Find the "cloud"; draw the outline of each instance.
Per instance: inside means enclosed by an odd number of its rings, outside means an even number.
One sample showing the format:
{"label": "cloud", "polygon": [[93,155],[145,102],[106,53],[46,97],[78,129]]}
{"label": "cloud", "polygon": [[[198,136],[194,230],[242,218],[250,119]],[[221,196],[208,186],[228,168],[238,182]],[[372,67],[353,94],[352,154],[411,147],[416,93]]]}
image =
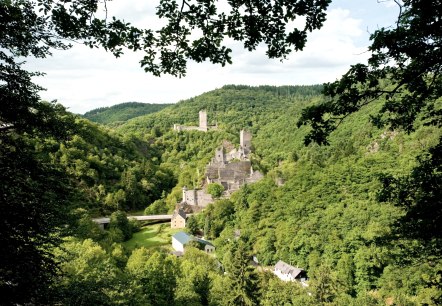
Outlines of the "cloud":
{"label": "cloud", "polygon": [[333,9],[328,14],[327,20],[324,24],[323,28],[310,34],[305,48],[303,51],[291,54],[288,59],[282,62],[279,60],[270,60],[264,55],[265,51],[265,46],[260,46],[258,51],[250,54],[246,52],[240,53],[238,61],[240,64],[235,67],[233,71],[255,73],[264,73],[273,74],[291,70],[304,69],[317,70],[333,68],[343,70],[342,68],[346,67],[358,61],[365,61],[368,56],[366,52],[366,47],[357,46],[354,41],[365,33],[361,30],[361,20],[355,19],[351,17],[350,11],[342,9]]}
{"label": "cloud", "polygon": [[[180,79],[170,76],[155,77],[144,72],[139,65],[142,54],[128,53],[117,59],[100,49],[93,49],[80,45],[66,51],[55,51],[53,57],[41,60],[29,59],[27,67],[32,70],[47,72],[47,76],[34,79],[38,83],[49,90],[41,93],[42,98],[48,100],[56,99],[76,113],[81,113],[97,107],[106,106],[128,101],[136,101],[154,103],[173,103],[228,84],[263,85],[314,84],[333,81],[348,70],[349,65],[359,62],[364,62],[368,55],[365,51],[369,35],[364,29],[370,21],[354,17],[353,11],[335,7],[328,12],[327,20],[323,28],[310,34],[304,51],[291,54],[288,59],[282,62],[268,59],[265,54],[265,47],[260,45],[254,53],[244,50],[241,43],[228,40],[229,45],[233,50],[233,65],[223,67],[206,63],[189,63],[186,77]],[[135,1],[109,1],[109,13],[121,16],[139,26],[145,26],[151,24],[160,25],[153,9],[157,2]]]}

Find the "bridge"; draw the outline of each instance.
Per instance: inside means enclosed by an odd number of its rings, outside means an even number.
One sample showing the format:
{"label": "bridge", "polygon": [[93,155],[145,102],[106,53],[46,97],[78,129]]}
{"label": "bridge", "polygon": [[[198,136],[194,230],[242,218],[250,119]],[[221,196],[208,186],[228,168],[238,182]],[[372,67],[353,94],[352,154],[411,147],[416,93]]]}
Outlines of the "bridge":
{"label": "bridge", "polygon": [[[129,216],[126,218],[130,219],[134,219],[140,221],[156,221],[171,220],[172,216],[173,215],[144,215],[140,216]],[[110,222],[110,218],[108,217],[100,217],[102,218],[97,218],[91,219],[102,227]]]}

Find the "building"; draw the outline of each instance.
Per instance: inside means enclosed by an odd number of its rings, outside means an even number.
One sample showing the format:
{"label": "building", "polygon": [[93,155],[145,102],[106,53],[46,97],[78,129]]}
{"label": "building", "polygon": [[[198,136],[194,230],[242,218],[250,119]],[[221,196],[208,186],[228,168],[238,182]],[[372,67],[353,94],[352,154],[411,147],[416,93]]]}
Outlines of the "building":
{"label": "building", "polygon": [[208,124],[208,118],[206,110],[201,110],[199,113],[199,126],[188,126],[176,124],[175,123],[173,129],[176,131],[187,131],[194,130],[206,132],[209,130],[215,130],[217,129],[217,125],[211,126]]}
{"label": "building", "polygon": [[[188,189],[184,185],[183,190],[182,201],[178,204],[189,209],[195,213],[203,209],[209,204],[215,202],[211,195],[207,193],[204,187],[212,183],[218,183],[224,187],[223,197],[229,197],[234,191],[239,190],[242,185],[246,184],[255,183],[263,178],[263,174],[258,171],[254,171],[249,156],[252,149],[251,140],[252,142],[252,134],[244,130],[240,130],[240,145],[237,149],[233,144],[226,140],[224,140],[222,145],[215,150],[215,154],[210,163],[206,166],[205,175],[205,182],[203,182],[203,188],[199,189]],[[207,115],[200,112],[200,126],[204,127],[204,122],[207,122]]]}
{"label": "building", "polygon": [[184,253],[185,247],[185,245],[192,241],[198,242],[200,245],[202,250],[203,250],[207,253],[212,253],[216,250],[215,249],[214,245],[210,242],[206,240],[194,237],[184,232],[179,232],[172,236],[172,248],[177,252],[179,252]]}
{"label": "building", "polygon": [[185,228],[186,224],[186,214],[183,209],[179,208],[180,209],[175,210],[172,216],[171,221],[171,228]]}
{"label": "building", "polygon": [[186,204],[192,206],[193,206],[194,209],[198,207],[203,208],[205,208],[208,204],[213,203],[213,199],[211,195],[200,189],[193,189],[189,190],[185,185],[182,190],[183,193],[182,200],[181,204]]}
{"label": "building", "polygon": [[230,143],[223,143],[223,146],[216,149],[214,158],[211,161],[206,167],[206,183],[220,183],[225,189],[227,194],[237,190],[243,185],[256,182],[263,178],[263,175],[258,171],[253,170],[251,162],[249,158],[252,148],[251,142],[252,138],[252,134],[244,130],[240,130],[240,145],[238,149],[233,147]]}
{"label": "building", "polygon": [[184,252],[184,247],[188,242],[192,241],[192,237],[186,233],[184,232],[179,232],[172,236],[172,248],[176,251],[185,253]]}
{"label": "building", "polygon": [[209,241],[197,238],[195,238],[195,241],[199,242],[203,247],[203,250],[207,253],[213,253],[215,250],[215,246],[210,242]]}
{"label": "building", "polygon": [[278,261],[274,267],[274,269],[273,273],[279,278],[284,281],[297,281],[304,282],[307,280],[307,276],[306,271],[300,268],[294,267],[280,260],[281,261]]}

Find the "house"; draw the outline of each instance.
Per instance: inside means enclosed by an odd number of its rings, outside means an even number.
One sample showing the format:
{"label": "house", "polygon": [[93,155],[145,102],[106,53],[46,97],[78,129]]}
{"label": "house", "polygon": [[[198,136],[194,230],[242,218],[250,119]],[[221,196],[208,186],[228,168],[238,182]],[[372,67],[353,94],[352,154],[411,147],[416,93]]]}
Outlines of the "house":
{"label": "house", "polygon": [[184,252],[184,245],[193,240],[191,236],[184,232],[179,232],[172,236],[172,246],[174,250],[180,252]]}
{"label": "house", "polygon": [[180,209],[175,210],[171,218],[171,228],[185,228],[186,224],[186,214],[183,209],[179,208]]}
{"label": "house", "polygon": [[275,265],[273,273],[279,278],[284,281],[298,281],[303,282],[307,280],[307,276],[306,271],[300,268],[294,267],[280,260]]}
{"label": "house", "polygon": [[206,240],[194,237],[184,232],[179,232],[172,236],[172,246],[175,251],[184,253],[185,245],[192,241],[198,242],[206,253],[212,253],[216,250],[215,249],[214,245],[210,242]]}

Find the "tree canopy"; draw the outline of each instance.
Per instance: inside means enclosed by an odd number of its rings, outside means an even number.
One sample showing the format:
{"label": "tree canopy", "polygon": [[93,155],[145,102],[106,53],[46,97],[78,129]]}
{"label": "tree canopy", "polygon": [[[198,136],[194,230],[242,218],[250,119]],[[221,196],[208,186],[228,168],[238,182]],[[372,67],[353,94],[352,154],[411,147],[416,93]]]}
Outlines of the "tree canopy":
{"label": "tree canopy", "polygon": [[[337,125],[363,128],[349,139],[343,130],[332,148],[323,148],[312,145],[301,150],[287,143],[293,125],[291,108],[274,115],[277,119],[260,128],[256,143],[259,159],[272,150],[268,165],[276,165],[263,181],[250,187],[246,186],[230,201],[224,200],[207,210],[205,232],[217,238],[221,251],[228,249],[228,241],[233,241],[233,232],[238,228],[244,244],[231,250],[231,275],[253,275],[247,265],[246,250],[251,249],[268,265],[278,259],[293,260],[309,269],[315,278],[312,298],[322,303],[334,300],[339,305],[358,293],[359,304],[371,305],[365,301],[376,297],[362,295],[382,287],[379,293],[388,299],[394,291],[395,302],[401,304],[401,296],[440,305],[441,229],[440,177],[441,144],[428,149],[434,142],[431,133],[440,127],[441,63],[441,1],[406,0],[398,3],[400,13],[395,27],[378,29],[372,36],[371,57],[367,64],[356,64],[338,81],[325,85],[326,100],[318,99],[303,112],[299,125],[310,124],[313,128],[306,141],[324,144]],[[88,197],[98,196],[117,208],[125,198],[128,205],[140,202],[142,191],[149,192],[152,201],[170,187],[152,189],[151,174],[165,178],[169,172],[157,167],[158,156],[151,155],[151,164],[126,163],[120,150],[102,152],[97,144],[96,154],[88,155],[88,163],[76,155],[80,146],[89,147],[80,137],[72,137],[77,126],[93,132],[89,125],[75,125],[75,118],[53,103],[40,102],[38,94],[40,88],[30,81],[33,74],[23,70],[18,57],[46,57],[55,49],[70,48],[69,41],[79,41],[91,47],[102,47],[117,56],[128,49],[145,52],[140,63],[145,70],[155,75],[168,74],[184,76],[188,59],[200,62],[205,60],[223,65],[231,61],[231,51],[225,43],[226,39],[242,41],[246,49],[253,50],[261,43],[266,44],[268,57],[283,58],[293,50],[302,50],[308,33],[322,26],[329,1],[228,1],[224,10],[213,1],[186,1],[162,0],[157,8],[157,15],[167,21],[162,30],[139,29],[122,20],[107,17],[106,1],[9,0],[0,2],[0,164],[2,209],[5,213],[1,221],[2,261],[7,263],[0,271],[0,289],[8,304],[48,303],[45,292],[57,267],[50,249],[60,242],[59,235],[64,226],[64,209],[72,204],[67,170],[71,170],[92,191]],[[224,295],[222,275],[213,274],[212,297],[203,295],[199,280],[208,276],[199,270],[190,281],[182,283],[175,297],[172,292],[180,275],[171,273],[177,262],[173,257],[141,250],[132,254],[127,263],[127,272],[135,278],[134,291],[142,300],[170,304],[173,297],[183,303],[192,300],[206,301]],[[70,254],[62,254],[60,294],[75,293],[71,288],[90,289],[89,279],[76,276],[90,258],[98,265],[81,276],[100,275],[103,270],[112,272],[112,287],[103,279],[93,300],[100,302],[114,300],[121,287],[131,288],[118,280],[119,269],[124,266],[124,256],[113,266],[119,252],[117,247],[110,254],[92,241],[74,242],[64,244]],[[204,162],[209,153],[197,149],[197,142],[215,146],[221,134],[207,133],[202,136],[196,133],[164,135],[162,145],[173,149],[161,155],[161,160],[179,164],[199,158]],[[374,115],[371,109],[365,113],[377,125],[410,132],[418,126],[420,133],[407,140],[402,133],[395,139],[370,127],[367,132],[359,121],[351,121],[351,114],[373,103],[382,103],[380,114]],[[403,254],[400,243],[409,247],[426,248],[433,256],[414,266],[397,267],[393,261],[395,254]],[[225,279],[235,295],[232,300],[247,304],[255,302],[254,289],[265,288],[253,282],[231,283]],[[248,124],[269,118],[267,112],[254,109],[252,116],[248,113],[245,121],[237,115],[235,124]],[[389,249],[376,242],[389,234],[400,235],[396,245]],[[290,23],[300,16],[307,18],[303,27],[289,31]],[[126,189],[108,188],[95,184],[109,179]],[[62,142],[52,155],[40,148],[58,142]],[[189,172],[181,171],[180,183],[190,179]],[[64,170],[55,165],[57,158],[66,163]],[[415,164],[409,162],[417,151],[420,155]],[[377,193],[380,174],[384,191]],[[404,144],[412,153],[403,157]],[[272,101],[279,101],[280,94],[275,92]],[[250,108],[251,102],[245,99],[244,109]],[[97,139],[96,132],[85,135]],[[424,124],[433,125],[431,129],[422,128]],[[336,273],[329,268],[336,263]],[[102,293],[102,286],[112,289]],[[97,171],[108,174],[101,178]],[[379,200],[388,202],[379,206]]]}
{"label": "tree canopy", "polygon": [[403,129],[408,132],[413,131],[415,120],[420,119],[431,125],[441,126],[442,120],[442,112],[439,99],[442,94],[442,78],[441,74],[442,60],[442,33],[440,29],[442,25],[442,1],[407,0],[402,2],[395,1],[399,7],[399,15],[395,26],[376,30],[370,37],[372,43],[367,50],[372,52],[367,64],[354,64],[341,79],[335,82],[326,84],[323,93],[330,98],[320,104],[309,107],[305,109],[298,125],[309,124],[313,127],[306,139],[307,144],[312,141],[322,144],[327,143],[327,137],[345,117],[382,97],[385,101],[378,115],[372,117],[372,122],[379,126],[387,126],[391,129]]}
{"label": "tree canopy", "polygon": [[[306,143],[314,142],[327,145],[330,133],[349,115],[380,99],[384,101],[378,113],[371,116],[372,123],[379,127],[386,127],[390,130],[402,130],[409,133],[421,124],[434,126],[438,128],[442,127],[442,110],[441,106],[442,86],[442,33],[441,31],[442,1],[406,0],[396,2],[399,7],[399,13],[395,26],[379,29],[371,35],[372,45],[367,49],[372,53],[367,64],[355,64],[339,81],[325,84],[323,92],[328,98],[324,102],[305,108],[297,126],[308,124],[313,128],[305,139]],[[419,164],[407,178],[384,178],[384,189],[381,193],[381,199],[391,201],[407,209],[406,215],[398,224],[398,232],[408,238],[420,239],[429,243],[427,250],[439,256],[442,243],[442,233],[439,226],[442,207],[438,190],[441,190],[440,173],[440,138],[439,145],[430,150],[429,154],[418,159]]]}

